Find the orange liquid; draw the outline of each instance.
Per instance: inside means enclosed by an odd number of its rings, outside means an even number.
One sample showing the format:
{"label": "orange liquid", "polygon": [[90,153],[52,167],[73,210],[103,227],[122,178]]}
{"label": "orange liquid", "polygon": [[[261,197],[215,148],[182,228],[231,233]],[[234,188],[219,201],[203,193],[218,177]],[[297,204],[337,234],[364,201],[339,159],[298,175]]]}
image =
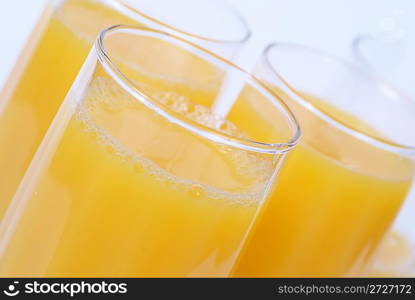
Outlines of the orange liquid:
{"label": "orange liquid", "polygon": [[[285,276],[337,276],[356,275],[354,272],[372,251],[396,215],[411,185],[414,169],[413,164],[410,160],[367,144],[332,127],[293,101],[287,101],[302,124],[303,138],[299,145],[289,154],[278,178],[276,188],[258,218],[249,240],[234,272],[234,276],[255,276],[262,277]],[[253,113],[266,114],[265,110],[253,103],[247,102],[245,107],[229,116],[232,121],[244,119],[254,132],[255,126],[250,117]],[[341,111],[328,108],[350,124],[369,130],[367,126],[357,119]],[[325,103],[314,98],[310,102]]]}
{"label": "orange liquid", "polygon": [[[229,276],[269,185],[269,180],[274,172],[276,157],[242,150],[215,143],[172,123],[146,107],[117,85],[98,65],[89,87],[80,104],[75,109],[69,95],[59,112],[16,194],[1,231],[0,276],[56,276],[65,277],[128,276],[171,277],[194,276]],[[137,72],[127,64],[122,70],[142,88],[146,88],[154,97],[180,116],[212,128],[216,120],[206,105],[217,91],[208,86],[195,88],[193,79],[188,85],[148,76]],[[166,69],[182,73],[183,60],[191,60],[188,66],[192,73],[205,72],[205,76],[200,76],[202,82],[212,75],[212,68],[187,55],[174,69],[175,61]],[[233,136],[244,135],[234,124],[225,121],[219,130]],[[132,55],[138,60],[144,58],[133,50]],[[9,236],[5,235],[4,227],[13,233]],[[116,42],[123,50],[128,49]]]}
{"label": "orange liquid", "polygon": [[95,1],[83,0],[66,0],[59,8],[48,8],[33,33],[4,89],[0,95],[0,220],[3,215],[19,183],[53,118],[84,61],[96,36],[101,29],[117,23],[133,23],[128,18]]}

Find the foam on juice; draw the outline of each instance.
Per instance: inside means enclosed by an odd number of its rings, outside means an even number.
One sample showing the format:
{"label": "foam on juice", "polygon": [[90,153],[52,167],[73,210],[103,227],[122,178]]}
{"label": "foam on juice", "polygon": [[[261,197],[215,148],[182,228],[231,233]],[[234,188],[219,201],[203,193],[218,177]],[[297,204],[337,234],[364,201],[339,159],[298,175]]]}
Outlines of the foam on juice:
{"label": "foam on juice", "polygon": [[[264,186],[273,169],[272,161],[244,151],[223,145],[217,145],[218,150],[226,156],[239,176],[243,177],[251,183],[250,188],[242,193],[228,191],[204,184],[200,184],[193,180],[181,178],[168,172],[149,159],[139,155],[117,139],[111,132],[104,128],[106,124],[100,120],[101,112],[105,111],[111,113],[122,113],[129,110],[140,112],[147,109],[136,99],[128,94],[120,87],[113,83],[111,79],[97,76],[92,83],[83,102],[78,106],[76,118],[81,121],[87,131],[96,135],[99,143],[115,155],[119,156],[121,160],[129,164],[140,172],[145,172],[153,175],[155,179],[164,183],[175,189],[185,189],[196,195],[205,195],[210,199],[226,200],[227,203],[250,205],[257,205],[263,198]],[[201,125],[214,129],[218,121],[223,124],[219,130],[231,136],[244,137],[243,133],[238,131],[237,127],[229,121],[224,121],[213,115],[207,107],[193,103],[185,97],[173,91],[156,93],[153,89],[152,96],[175,112]],[[152,112],[154,118],[161,117]]]}

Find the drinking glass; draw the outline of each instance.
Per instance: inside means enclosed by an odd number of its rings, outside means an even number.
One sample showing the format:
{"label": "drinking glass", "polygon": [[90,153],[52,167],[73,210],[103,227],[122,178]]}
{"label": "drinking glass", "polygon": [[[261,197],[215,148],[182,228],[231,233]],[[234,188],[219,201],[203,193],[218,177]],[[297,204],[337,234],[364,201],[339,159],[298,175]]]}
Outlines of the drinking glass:
{"label": "drinking glass", "polygon": [[[183,38],[188,39],[228,58],[232,57],[249,37],[249,30],[242,17],[233,10],[215,1],[195,1],[185,0],[173,1],[177,5],[181,5],[183,9],[169,10],[167,21],[173,23],[164,23],[166,11],[162,2],[167,5],[169,1],[138,0],[134,1],[108,0],[67,0],[63,1],[50,1],[20,56],[14,69],[0,95],[0,220],[35,152],[88,53],[96,36],[102,29],[115,24],[137,24],[154,28],[160,28],[171,33],[175,32]],[[220,31],[216,24],[223,26]],[[147,14],[141,13],[140,8],[144,10]]]}
{"label": "drinking glass", "polygon": [[415,128],[415,103],[402,96],[392,87],[355,65],[334,56],[305,46],[287,43],[278,43],[267,47],[258,67],[257,76],[276,93],[283,97],[298,119],[302,130],[302,140],[288,157],[280,172],[275,189],[266,207],[258,218],[246,247],[234,271],[234,276],[358,276],[358,271],[370,257],[382,237],[393,221],[406,197],[414,176],[415,131],[410,129]]}
{"label": "drinking glass", "polygon": [[412,74],[415,67],[415,60],[413,53],[415,46],[415,40],[409,33],[408,35],[395,37],[384,34],[359,34],[354,40],[352,46],[353,55],[357,62],[364,67],[377,74],[401,90],[408,97],[415,101],[415,83]]}
{"label": "drinking glass", "polygon": [[[256,79],[226,60],[178,36],[143,27],[115,26],[102,32],[44,138],[17,191],[0,227],[0,276],[116,277],[121,276],[177,277],[190,276],[228,276],[238,255],[256,215],[273,186],[275,176],[287,152],[297,144],[300,133],[296,120],[280,98]],[[255,115],[255,132],[213,113],[212,108],[219,99],[223,100],[224,81],[231,72],[243,82],[229,114],[238,109],[242,103],[248,102],[267,107],[267,112]]]}
{"label": "drinking glass", "polygon": [[[352,47],[352,52],[356,61],[364,67],[392,83],[415,102],[415,87],[412,74],[415,67],[415,59],[412,52],[415,48],[415,39],[410,24],[412,20],[403,11],[389,20],[392,30],[382,33],[360,34],[353,40]],[[415,222],[413,216],[415,209],[415,189],[413,188],[411,193],[392,226],[390,230],[385,236],[380,244],[373,257],[363,269],[361,274],[368,276],[409,277],[415,277]]]}

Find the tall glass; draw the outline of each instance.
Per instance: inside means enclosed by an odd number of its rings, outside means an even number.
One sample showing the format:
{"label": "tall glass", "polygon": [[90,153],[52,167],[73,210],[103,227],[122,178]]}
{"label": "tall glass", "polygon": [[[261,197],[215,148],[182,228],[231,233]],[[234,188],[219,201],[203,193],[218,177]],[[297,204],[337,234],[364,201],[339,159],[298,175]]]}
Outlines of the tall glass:
{"label": "tall glass", "polygon": [[[173,27],[163,22],[165,10],[161,4],[167,1],[143,0],[138,1],[107,0],[66,0],[64,1],[51,1],[33,32],[0,96],[0,220],[40,142],[87,55],[97,34],[104,28],[117,24],[139,24],[171,32],[175,32],[183,38],[188,39],[228,58],[234,54],[249,36],[249,30],[241,17],[232,10],[215,1],[198,1],[198,7],[190,0],[180,0],[174,2],[187,8],[187,15],[175,14],[181,10],[173,10],[168,13],[168,21],[179,27]],[[227,30],[216,31],[212,23],[221,23]],[[207,18],[213,19],[219,13],[218,22],[207,22]],[[153,14],[147,15],[140,11],[141,6],[144,11]]]}
{"label": "tall glass", "polygon": [[[300,133],[297,122],[283,102],[271,91],[250,75],[223,59],[181,38],[152,29],[116,26],[101,33],[93,49],[42,142],[5,216],[0,229],[0,276],[228,276],[259,208],[271,189],[277,172],[287,152],[296,145]],[[252,118],[256,123],[255,131],[245,130],[244,124],[224,119],[212,113],[212,107],[223,94],[223,83],[230,72],[242,80],[242,89],[234,102],[231,112],[246,101],[266,106],[266,113]]]}
{"label": "tall glass", "polygon": [[369,257],[397,214],[411,186],[414,175],[415,133],[415,111],[414,102],[408,100],[391,87],[354,65],[325,53],[299,45],[284,43],[278,43],[267,48],[258,69],[258,76],[278,94],[284,96],[288,105],[299,120],[303,133],[301,142],[291,154],[282,168],[274,193],[255,225],[249,241],[234,272],[234,276],[350,276],[359,275],[358,270]]}
{"label": "tall glass", "polygon": [[[357,62],[369,70],[381,76],[402,90],[403,93],[415,101],[415,82],[412,74],[415,67],[415,58],[413,54],[415,47],[414,33],[409,30],[411,26],[403,26],[402,21],[402,16],[400,15],[393,19],[395,26],[395,30],[381,34],[360,34],[353,40],[352,47],[352,51]],[[415,207],[415,188],[413,188],[411,193],[396,219],[390,230],[385,236],[380,244],[373,257],[363,269],[361,274],[368,276],[409,277],[415,277],[415,221],[414,217]],[[411,21],[406,17],[403,21]]]}

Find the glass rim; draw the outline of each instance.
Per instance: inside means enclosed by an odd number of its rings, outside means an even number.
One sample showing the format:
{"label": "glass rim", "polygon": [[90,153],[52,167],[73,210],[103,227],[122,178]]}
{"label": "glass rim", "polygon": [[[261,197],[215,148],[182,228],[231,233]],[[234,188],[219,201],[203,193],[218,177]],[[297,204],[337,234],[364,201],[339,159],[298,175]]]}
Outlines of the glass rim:
{"label": "glass rim", "polygon": [[[108,74],[128,93],[143,104],[168,120],[190,131],[214,142],[249,151],[270,154],[280,154],[285,153],[295,147],[298,142],[301,135],[301,130],[298,121],[290,109],[280,96],[275,93],[254,76],[227,60],[193,43],[175,35],[154,29],[145,27],[124,25],[115,25],[101,31],[98,36],[95,43],[96,52],[99,60]],[[175,112],[156,100],[150,95],[131,81],[116,65],[112,60],[105,48],[105,37],[110,34],[118,31],[124,31],[146,32],[173,39],[204,53],[223,64],[225,64],[244,75],[246,81],[247,79],[255,84],[256,89],[260,88],[262,94],[267,94],[265,97],[278,101],[279,107],[279,113],[284,113],[284,118],[288,124],[290,135],[286,142],[274,143],[265,143],[246,138],[236,137],[196,122],[191,120],[180,114]],[[273,103],[275,101],[268,100]]]}
{"label": "glass rim", "polygon": [[372,68],[372,63],[368,61],[366,55],[363,54],[361,50],[361,46],[363,42],[372,41],[384,43],[397,43],[402,42],[403,38],[404,37],[400,37],[379,33],[358,33],[353,39],[351,43],[351,49],[353,53],[353,54],[358,60],[360,62]]}
{"label": "glass rim", "polygon": [[231,44],[238,44],[246,42],[252,35],[252,33],[249,24],[240,12],[232,6],[226,2],[223,2],[221,5],[231,12],[235,19],[243,25],[244,31],[240,38],[232,39],[217,39],[200,35],[193,33],[188,32],[164,22],[154,17],[152,17],[142,12],[138,8],[133,7],[124,0],[104,0],[112,5],[116,5],[116,9],[121,11],[126,10],[151,22],[158,25],[181,34],[200,40],[214,43]]}
{"label": "glass rim", "polygon": [[[401,101],[408,103],[413,103],[404,93],[390,85],[387,81],[383,80],[379,75],[366,71],[354,63],[335,55],[313,47],[291,42],[276,42],[268,45],[263,52],[262,59],[274,75],[286,85],[290,91],[297,95],[293,100],[295,101],[311,112],[330,124],[347,133],[366,142],[388,149],[395,152],[400,151],[409,152],[413,155],[415,152],[415,145],[409,145],[394,142],[386,138],[382,138],[365,132],[341,120],[334,115],[320,108],[301,96],[295,88],[284,79],[285,77],[281,75],[273,64],[270,57],[270,53],[275,49],[283,47],[296,48],[329,61],[336,64],[365,76],[378,89],[385,89],[392,93]],[[381,91],[382,95],[389,99],[391,96],[385,95],[385,92]]]}

